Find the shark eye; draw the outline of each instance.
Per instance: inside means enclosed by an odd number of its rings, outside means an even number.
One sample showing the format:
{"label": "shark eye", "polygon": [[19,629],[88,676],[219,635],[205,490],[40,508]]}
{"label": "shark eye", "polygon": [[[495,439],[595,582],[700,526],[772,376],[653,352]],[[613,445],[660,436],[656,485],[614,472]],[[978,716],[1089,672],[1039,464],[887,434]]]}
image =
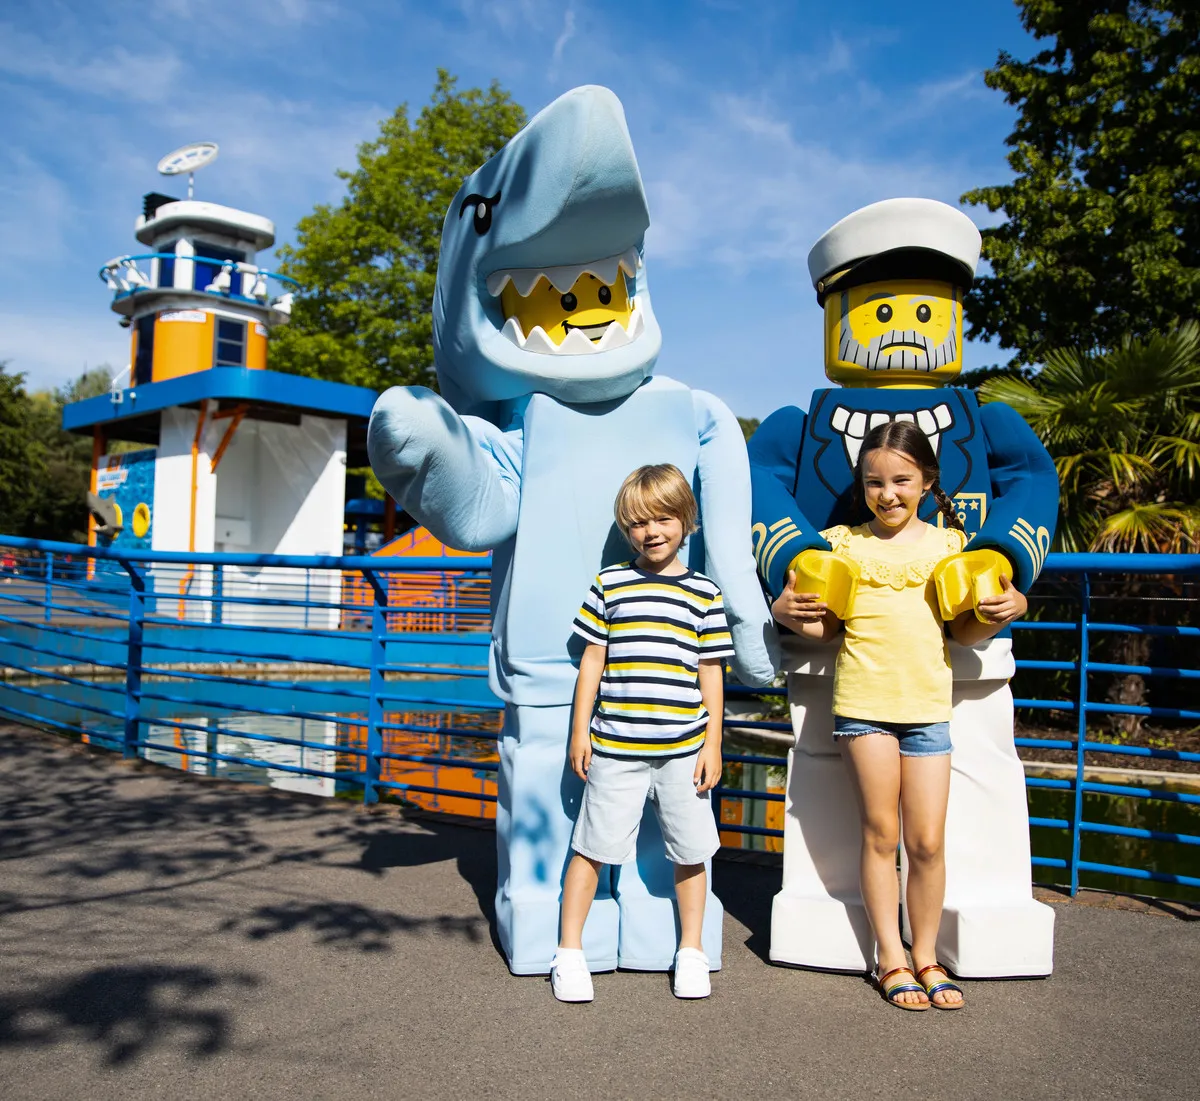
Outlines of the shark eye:
{"label": "shark eye", "polygon": [[577,298],[572,292],[567,292],[561,296],[560,302],[563,309],[568,312],[572,312],[577,308],[578,302]]}
{"label": "shark eye", "polygon": [[611,291],[608,286],[602,284],[598,291],[598,297],[601,304],[606,305],[610,304],[612,296]]}
{"label": "shark eye", "polygon": [[882,303],[876,310],[876,316],[879,321],[884,323],[888,322],[892,318],[893,312],[891,306],[886,303]]}
{"label": "shark eye", "polygon": [[931,317],[931,311],[929,306],[925,304],[922,304],[917,307],[916,316],[919,322],[924,323],[928,322]]}
{"label": "shark eye", "polygon": [[502,192],[497,192],[493,197],[487,197],[476,194],[470,194],[463,200],[460,206],[460,219],[467,210],[473,208],[474,215],[473,219],[474,229],[479,236],[485,235],[491,228],[493,209],[499,204]]}

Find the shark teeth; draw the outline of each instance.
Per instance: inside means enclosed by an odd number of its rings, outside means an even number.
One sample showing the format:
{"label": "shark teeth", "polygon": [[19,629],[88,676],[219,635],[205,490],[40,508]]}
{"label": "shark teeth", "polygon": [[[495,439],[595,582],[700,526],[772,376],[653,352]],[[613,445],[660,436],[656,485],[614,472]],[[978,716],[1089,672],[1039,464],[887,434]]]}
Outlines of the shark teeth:
{"label": "shark teeth", "polygon": [[523,350],[542,354],[563,355],[584,355],[605,351],[631,343],[643,334],[645,327],[644,316],[635,297],[633,301],[633,309],[627,329],[616,321],[610,322],[600,340],[594,342],[580,328],[571,328],[561,345],[555,344],[541,326],[535,326],[528,335],[524,334],[516,318],[508,318],[501,330],[501,334]]}
{"label": "shark teeth", "polygon": [[564,265],[541,268],[505,269],[494,272],[487,277],[486,284],[488,292],[495,297],[499,295],[510,281],[522,297],[527,297],[541,278],[545,278],[561,294],[568,293],[582,274],[592,274],[609,287],[615,283],[619,269],[631,277],[635,275],[641,262],[637,247],[632,247],[618,255],[578,265]]}

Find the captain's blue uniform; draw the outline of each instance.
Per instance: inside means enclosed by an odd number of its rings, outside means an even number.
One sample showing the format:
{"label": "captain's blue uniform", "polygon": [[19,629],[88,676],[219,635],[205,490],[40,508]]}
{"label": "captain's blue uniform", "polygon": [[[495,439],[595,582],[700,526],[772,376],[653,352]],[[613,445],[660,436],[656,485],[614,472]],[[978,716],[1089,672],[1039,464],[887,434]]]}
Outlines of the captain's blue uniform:
{"label": "captain's blue uniform", "polygon": [[[867,517],[856,513],[851,497],[852,473],[862,439],[876,423],[897,418],[914,421],[932,442],[941,470],[940,487],[953,499],[973,549],[990,548],[1003,552],[1013,566],[1016,586],[1026,592],[1043,565],[1053,532],[1058,503],[1058,484],[1054,464],[1035,434],[1015,411],[1002,404],[979,405],[973,391],[959,386],[915,389],[832,388],[815,391],[808,414],[791,405],[768,417],[750,440],[753,536],[758,568],[773,598],[784,589],[790,562],[805,548],[829,549],[818,532],[833,525],[862,523]],[[928,499],[920,515],[930,523],[941,523],[935,501]]]}

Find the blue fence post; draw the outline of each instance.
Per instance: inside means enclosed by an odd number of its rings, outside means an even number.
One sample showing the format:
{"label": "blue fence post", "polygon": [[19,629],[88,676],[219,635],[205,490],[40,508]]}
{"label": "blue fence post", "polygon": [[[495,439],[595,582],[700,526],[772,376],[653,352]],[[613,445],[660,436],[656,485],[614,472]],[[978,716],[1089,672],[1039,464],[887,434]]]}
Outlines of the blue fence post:
{"label": "blue fence post", "polygon": [[44,622],[49,623],[52,617],[54,552],[45,552],[45,586],[44,609]]}
{"label": "blue fence post", "polygon": [[384,666],[386,657],[387,611],[388,595],[386,585],[373,570],[363,570],[363,575],[372,587],[374,597],[372,610],[366,756],[363,771],[363,803],[369,805],[378,801],[377,783],[380,777],[381,767],[380,754],[383,749],[382,724],[385,719],[382,696],[385,686]]}
{"label": "blue fence post", "polygon": [[1085,570],[1081,575],[1080,586],[1080,617],[1079,682],[1077,706],[1077,726],[1076,767],[1073,808],[1071,823],[1072,833],[1072,845],[1070,861],[1070,893],[1073,898],[1079,890],[1079,865],[1081,850],[1081,824],[1083,816],[1083,788],[1085,773],[1085,744],[1087,737],[1089,647],[1088,615],[1090,602],[1090,577]]}
{"label": "blue fence post", "polygon": [[219,625],[223,623],[223,563],[218,563],[214,566],[213,587],[213,612],[212,619],[214,623]]}
{"label": "blue fence post", "polygon": [[122,559],[121,564],[129,574],[131,581],[129,605],[123,756],[127,758],[137,757],[140,732],[140,703],[142,684],[143,629],[145,613],[145,577],[131,562]]}

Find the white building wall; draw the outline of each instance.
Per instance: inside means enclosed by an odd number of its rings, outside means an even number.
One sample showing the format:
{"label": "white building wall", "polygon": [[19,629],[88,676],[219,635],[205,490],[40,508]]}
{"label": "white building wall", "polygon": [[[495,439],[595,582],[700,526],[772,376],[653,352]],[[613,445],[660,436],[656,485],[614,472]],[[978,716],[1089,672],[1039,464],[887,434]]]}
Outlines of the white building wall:
{"label": "white building wall", "polygon": [[[196,464],[195,536],[192,544],[192,450],[200,410],[175,407],[163,411],[156,462],[152,536],[153,550],[211,552],[214,548],[216,479],[211,470],[211,424],[207,424],[199,442]],[[208,596],[211,584],[211,570],[205,566],[189,571],[187,567],[159,564],[153,570],[155,591],[161,598],[155,608],[156,614],[177,616],[182,612],[189,619],[208,619],[211,613],[208,602],[191,599],[179,603],[179,598]]]}
{"label": "white building wall", "polygon": [[[225,453],[218,468],[216,502],[217,550],[262,554],[341,554],[345,501],[346,421],[303,415],[300,425],[244,420]],[[337,603],[340,593],[340,576],[334,571],[295,571],[276,568],[225,567],[224,594],[265,599],[293,599],[325,604]],[[337,628],[339,616],[337,609],[242,605],[228,605],[223,616],[225,622],[271,623],[282,626]]]}

